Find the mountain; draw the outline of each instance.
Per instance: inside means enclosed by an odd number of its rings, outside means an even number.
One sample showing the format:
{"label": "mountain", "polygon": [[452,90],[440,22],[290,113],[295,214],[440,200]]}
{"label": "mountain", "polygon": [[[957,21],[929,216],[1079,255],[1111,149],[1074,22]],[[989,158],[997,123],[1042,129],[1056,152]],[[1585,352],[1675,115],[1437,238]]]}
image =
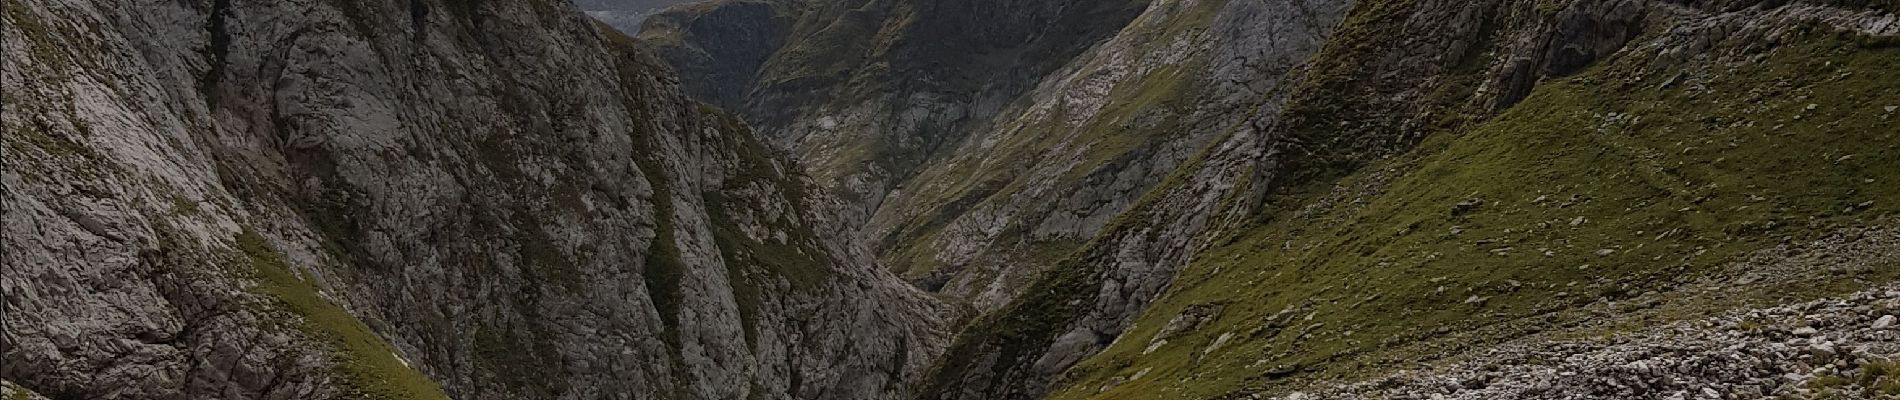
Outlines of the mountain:
{"label": "mountain", "polygon": [[302,2],[30,0],[7,3],[0,37],[5,200],[0,392],[10,398],[913,399],[1852,399],[1900,396],[1900,78],[1900,0],[718,0],[672,5],[630,30],[593,11],[651,9],[629,1],[318,0]]}
{"label": "mountain", "polygon": [[4,380],[50,398],[227,399],[272,398],[809,398],[903,398],[947,340],[939,325],[953,310],[883,272],[836,218],[839,207],[731,117],[685,98],[658,63],[566,3],[402,1],[230,2],[35,0],[5,5],[5,291]]}
{"label": "mountain", "polygon": [[[1877,1],[1200,1],[1151,2],[1141,13],[1010,100],[872,203],[864,235],[887,265],[920,286],[965,301],[977,312],[924,388],[924,398],[1246,398],[1310,387],[1343,399],[1367,395],[1346,384],[1449,360],[1471,348],[1557,346],[1564,338],[1711,317],[1742,306],[1786,304],[1833,296],[1879,305],[1879,296],[1849,295],[1893,280],[1896,248],[1876,234],[1891,226],[1893,113],[1892,44],[1899,26],[1893,3]],[[751,53],[756,64],[677,56],[732,43],[821,43],[799,35],[696,35],[737,24],[712,7],[668,16],[695,28],[643,31],[689,82],[712,65],[760,65],[760,70],[721,70],[719,83],[801,69],[787,53]],[[783,118],[784,105],[752,111],[768,94],[742,87],[700,97],[722,99],[756,122]],[[1809,360],[1763,364],[1802,372],[1765,390],[1789,393],[1827,379]],[[920,115],[859,111],[806,116],[789,126]],[[1838,266],[1802,269],[1810,252],[1839,253]],[[824,144],[785,143],[805,159],[825,159]],[[862,42],[906,42],[905,31],[882,30]],[[919,69],[902,80],[949,80],[954,75]],[[845,127],[869,136],[905,130]],[[1595,390],[1621,383],[1585,382],[1570,388]],[[1665,370],[1649,376],[1695,381]],[[815,161],[814,176],[837,169]]]}

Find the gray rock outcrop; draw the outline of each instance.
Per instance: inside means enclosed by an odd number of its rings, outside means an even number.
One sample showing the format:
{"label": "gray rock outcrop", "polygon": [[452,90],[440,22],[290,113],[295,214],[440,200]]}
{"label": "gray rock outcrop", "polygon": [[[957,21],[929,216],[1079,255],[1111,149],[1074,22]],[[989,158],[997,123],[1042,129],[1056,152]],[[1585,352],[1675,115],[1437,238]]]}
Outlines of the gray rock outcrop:
{"label": "gray rock outcrop", "polygon": [[273,398],[732,398],[877,399],[903,397],[946,341],[940,329],[950,310],[880,269],[836,211],[843,205],[817,191],[737,120],[685,98],[666,69],[565,2],[30,0],[5,5],[5,237],[4,379],[51,398],[224,399]]}

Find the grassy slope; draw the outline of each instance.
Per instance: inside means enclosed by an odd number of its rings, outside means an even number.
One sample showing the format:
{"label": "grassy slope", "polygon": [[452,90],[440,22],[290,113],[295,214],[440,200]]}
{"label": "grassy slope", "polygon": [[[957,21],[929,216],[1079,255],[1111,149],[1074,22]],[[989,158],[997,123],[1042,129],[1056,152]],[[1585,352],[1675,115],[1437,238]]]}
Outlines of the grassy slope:
{"label": "grassy slope", "polygon": [[[1707,83],[1708,92],[1658,88],[1662,78],[1634,76],[1638,61],[1615,62],[1574,78],[1548,83],[1507,114],[1464,132],[1437,134],[1406,156],[1367,167],[1337,183],[1343,188],[1370,188],[1363,196],[1326,194],[1332,185],[1319,183],[1270,200],[1279,207],[1265,224],[1200,257],[1118,343],[1077,367],[1053,398],[1207,398],[1240,388],[1274,384],[1286,376],[1356,376],[1379,368],[1357,362],[1402,351],[1401,345],[1437,336],[1429,333],[1467,331],[1670,286],[1710,270],[1742,252],[1817,236],[1830,228],[1856,224],[1900,209],[1900,169],[1892,164],[1900,154],[1899,114],[1884,109],[1900,103],[1900,79],[1887,72],[1900,68],[1900,48],[1821,37],[1808,44],[1779,49],[1762,64],[1744,67]],[[1192,305],[1225,305],[1218,318],[1143,355],[1151,340],[1171,318]],[[1477,209],[1454,216],[1453,205],[1471,198],[1484,200]],[[1144,370],[1144,376],[1098,394],[1105,383]],[[1230,338],[1214,352],[1204,351],[1225,333]]]}
{"label": "grassy slope", "polygon": [[448,399],[439,385],[397,358],[391,346],[352,314],[324,298],[315,284],[302,278],[285,260],[283,255],[265,239],[253,231],[245,230],[234,238],[237,246],[246,256],[258,284],[253,290],[276,299],[277,307],[301,317],[300,329],[334,346],[339,362],[335,367],[355,397],[373,399]]}
{"label": "grassy slope", "polygon": [[38,398],[45,398],[30,390],[20,386],[10,381],[0,381],[0,387],[7,393],[6,400],[32,400]]}

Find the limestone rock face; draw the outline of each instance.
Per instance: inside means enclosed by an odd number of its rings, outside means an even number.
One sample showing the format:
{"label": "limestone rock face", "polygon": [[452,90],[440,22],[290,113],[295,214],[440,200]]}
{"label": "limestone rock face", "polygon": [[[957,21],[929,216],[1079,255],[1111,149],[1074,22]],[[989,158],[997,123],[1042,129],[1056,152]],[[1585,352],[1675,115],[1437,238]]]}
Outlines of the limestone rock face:
{"label": "limestone rock face", "polygon": [[838,212],[844,205],[824,195],[734,119],[686,98],[662,66],[567,3],[334,0],[290,1],[33,0],[7,3],[4,16],[5,238],[4,379],[51,398],[201,399],[393,397],[397,398],[878,399],[904,397],[947,340],[940,329],[950,310],[880,269]]}

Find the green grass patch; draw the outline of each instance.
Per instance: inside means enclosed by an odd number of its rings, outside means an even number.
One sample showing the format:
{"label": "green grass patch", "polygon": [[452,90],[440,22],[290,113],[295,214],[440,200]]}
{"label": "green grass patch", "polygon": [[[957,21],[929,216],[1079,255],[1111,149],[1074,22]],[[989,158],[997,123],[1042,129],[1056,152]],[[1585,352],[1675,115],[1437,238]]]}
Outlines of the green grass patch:
{"label": "green grass patch", "polygon": [[342,308],[323,298],[317,285],[301,277],[278,250],[255,231],[247,229],[234,237],[237,247],[245,254],[258,285],[255,290],[276,299],[276,305],[302,318],[301,328],[305,333],[325,341],[335,347],[336,369],[345,382],[345,388],[364,398],[391,400],[402,399],[449,399],[439,385],[420,372],[411,368],[398,359],[392,347],[360,320]]}
{"label": "green grass patch", "polygon": [[1876,398],[1893,398],[1900,395],[1900,362],[1882,360],[1866,363],[1850,374],[1829,373],[1813,377],[1805,386],[1815,392],[1813,399],[1853,399]]}
{"label": "green grass patch", "polygon": [[1868,397],[1887,397],[1900,396],[1900,362],[1892,361],[1877,361],[1862,365],[1856,379],[1858,384],[1866,391],[1862,394]]}
{"label": "green grass patch", "polygon": [[0,381],[0,386],[4,386],[8,400],[31,400],[35,398],[37,394],[11,381]]}
{"label": "green grass patch", "polygon": [[186,216],[197,216],[202,214],[202,210],[196,202],[179,195],[171,195],[172,208],[172,212],[177,215]]}

